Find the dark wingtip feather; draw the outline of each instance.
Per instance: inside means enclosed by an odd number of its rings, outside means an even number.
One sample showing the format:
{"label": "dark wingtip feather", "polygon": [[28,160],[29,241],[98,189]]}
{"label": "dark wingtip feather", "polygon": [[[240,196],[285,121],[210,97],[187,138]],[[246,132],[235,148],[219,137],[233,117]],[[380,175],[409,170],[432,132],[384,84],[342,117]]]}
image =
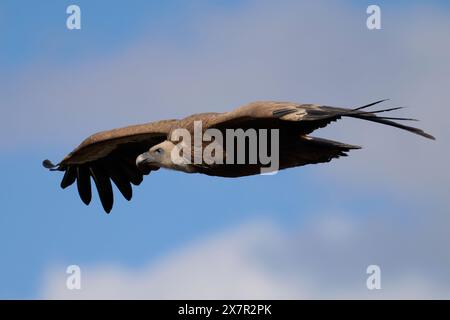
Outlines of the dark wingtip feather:
{"label": "dark wingtip feather", "polygon": [[422,130],[418,128],[405,126],[400,128],[416,134],[422,136],[431,140],[436,140],[436,138],[430,134],[429,134]]}
{"label": "dark wingtip feather", "polygon": [[390,111],[397,110],[403,107],[398,107],[386,109],[378,110],[370,112],[354,112],[366,108],[385,101],[390,99],[384,99],[366,105],[358,108],[353,109],[348,113],[342,115],[345,116],[352,117],[380,123],[405,130],[416,134],[432,140],[436,140],[435,137],[429,134],[418,128],[407,126],[390,120],[392,120],[418,121],[415,119],[408,118],[388,117],[379,117],[374,114]]}
{"label": "dark wingtip feather", "polygon": [[50,160],[46,159],[42,162],[43,167],[45,168],[53,171],[54,170],[58,170],[58,168],[59,166],[52,163]]}
{"label": "dark wingtip feather", "polygon": [[436,138],[430,134],[427,133],[421,130],[420,129],[421,133],[417,133],[431,140],[436,140]]}
{"label": "dark wingtip feather", "polygon": [[110,213],[112,209],[114,200],[113,197],[113,192],[111,183],[110,178],[107,173],[99,164],[94,167],[90,167],[90,171],[96,185],[98,193],[102,206],[106,213]]}
{"label": "dark wingtip feather", "polygon": [[370,121],[379,123],[398,128],[405,130],[432,140],[436,140],[435,137],[425,132],[421,129],[414,127],[408,126],[389,120],[388,119],[384,117],[371,116],[356,114],[358,115],[350,115],[350,117],[353,117]]}
{"label": "dark wingtip feather", "polygon": [[126,200],[130,201],[132,198],[132,188],[130,183],[125,177],[110,170],[109,173],[111,177],[111,179],[117,187]]}
{"label": "dark wingtip feather", "polygon": [[83,166],[79,166],[78,168],[77,166],[77,186],[80,197],[83,202],[88,206],[90,202],[92,197],[90,176],[88,168]]}
{"label": "dark wingtip feather", "polygon": [[420,120],[412,118],[395,117],[379,117],[386,120],[391,120],[408,121],[416,121],[416,122]]}
{"label": "dark wingtip feather", "polygon": [[384,102],[389,100],[391,99],[381,99],[383,100],[379,100],[365,105],[354,109],[352,110],[359,110],[370,107],[371,106]]}
{"label": "dark wingtip feather", "polygon": [[60,185],[62,189],[64,189],[71,185],[76,181],[77,175],[77,171],[76,167],[71,166],[67,168],[63,178]]}
{"label": "dark wingtip feather", "polygon": [[130,201],[132,198],[132,188],[129,182],[128,181],[118,180],[121,179],[114,176],[111,177],[111,178],[115,185],[116,185],[120,192],[127,201]]}
{"label": "dark wingtip feather", "polygon": [[48,169],[54,168],[55,166],[50,160],[46,159],[42,162],[42,164],[43,166]]}

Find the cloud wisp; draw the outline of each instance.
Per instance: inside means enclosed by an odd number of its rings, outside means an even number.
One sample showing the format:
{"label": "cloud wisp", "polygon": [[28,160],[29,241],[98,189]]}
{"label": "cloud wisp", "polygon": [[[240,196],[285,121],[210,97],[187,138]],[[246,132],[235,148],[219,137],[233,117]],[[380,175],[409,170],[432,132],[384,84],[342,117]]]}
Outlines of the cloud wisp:
{"label": "cloud wisp", "polygon": [[[450,260],[443,245],[448,238],[430,237],[430,233],[438,231],[434,223],[422,226],[401,227],[396,223],[386,228],[386,221],[356,222],[344,216],[324,214],[301,227],[293,228],[280,227],[269,221],[252,222],[196,241],[148,266],[137,269],[120,267],[108,264],[102,265],[81,266],[81,290],[67,290],[65,268],[55,266],[48,270],[43,288],[42,297],[52,299],[273,299],[312,299],[327,298],[331,299],[348,298],[369,299],[428,298],[450,298],[450,289],[447,285],[450,275],[446,272],[450,267]],[[370,265],[378,265],[381,269],[381,290],[368,290],[366,286],[366,268]],[[444,220],[435,223],[448,223],[448,219]]]}

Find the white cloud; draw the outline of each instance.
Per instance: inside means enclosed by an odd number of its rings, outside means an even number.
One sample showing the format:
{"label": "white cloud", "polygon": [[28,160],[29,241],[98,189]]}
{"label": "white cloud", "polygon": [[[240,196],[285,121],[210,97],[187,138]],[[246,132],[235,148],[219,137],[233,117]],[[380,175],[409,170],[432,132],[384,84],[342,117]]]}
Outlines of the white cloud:
{"label": "white cloud", "polygon": [[[65,267],[52,267],[47,274],[43,288],[42,297],[52,299],[120,299],[244,299],[361,298],[365,299],[394,298],[450,298],[449,276],[450,259],[440,260],[439,254],[446,251],[445,244],[427,236],[427,232],[416,226],[407,228],[396,225],[391,229],[384,224],[351,222],[348,218],[324,215],[298,228],[276,227],[269,222],[250,223],[223,233],[206,237],[140,269],[103,265],[82,266],[82,288],[79,292],[65,289]],[[381,266],[381,279],[382,289],[371,291],[366,288],[366,269],[371,263]],[[429,250],[435,250],[431,256]],[[422,247],[416,246],[418,242]]]}
{"label": "white cloud", "polygon": [[65,268],[54,268],[48,273],[44,297],[49,298],[106,298],[110,299],[123,298],[146,298],[161,299],[178,298],[189,299],[202,298],[206,299],[239,297],[243,298],[288,297],[290,288],[286,284],[278,283],[271,275],[259,262],[259,255],[266,246],[272,244],[264,242],[271,240],[276,240],[281,236],[268,224],[249,225],[230,233],[221,234],[194,244],[189,247],[163,258],[160,262],[138,270],[130,270],[107,265],[82,268],[82,283],[83,289],[79,291],[70,291],[65,288]]}

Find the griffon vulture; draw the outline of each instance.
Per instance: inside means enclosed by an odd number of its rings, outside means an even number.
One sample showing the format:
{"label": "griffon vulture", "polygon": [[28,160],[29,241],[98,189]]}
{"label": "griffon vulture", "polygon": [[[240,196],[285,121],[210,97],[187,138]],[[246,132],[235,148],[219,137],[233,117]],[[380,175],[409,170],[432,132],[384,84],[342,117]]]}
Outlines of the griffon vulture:
{"label": "griffon vulture", "polygon": [[[180,120],[166,120],[105,131],[90,136],[56,165],[47,160],[43,162],[45,168],[65,172],[60,187],[66,188],[76,182],[81,200],[87,205],[91,202],[91,177],[95,183],[104,210],[109,214],[113,205],[113,192],[111,179],[127,201],[132,198],[132,185],[138,185],[142,182],[143,176],[162,167],[192,173],[201,173],[213,176],[236,177],[258,174],[262,166],[259,162],[255,164],[199,163],[173,164],[169,155],[176,144],[171,139],[171,133],[178,128],[184,128],[192,132],[194,128],[194,121],[201,121],[203,131],[207,129],[216,129],[223,133],[226,129],[278,129],[279,157],[279,169],[283,169],[311,164],[328,162],[332,159],[347,155],[348,150],[361,148],[356,146],[309,136],[315,130],[343,117],[357,118],[396,127],[434,140],[434,137],[420,129],[401,124],[392,120],[413,120],[415,119],[384,117],[377,114],[398,109],[392,108],[368,112],[367,108],[386,100],[382,100],[357,108],[351,109],[309,104],[301,104],[286,102],[255,102],[224,113],[208,113],[196,114]],[[224,148],[225,154],[229,151]]]}

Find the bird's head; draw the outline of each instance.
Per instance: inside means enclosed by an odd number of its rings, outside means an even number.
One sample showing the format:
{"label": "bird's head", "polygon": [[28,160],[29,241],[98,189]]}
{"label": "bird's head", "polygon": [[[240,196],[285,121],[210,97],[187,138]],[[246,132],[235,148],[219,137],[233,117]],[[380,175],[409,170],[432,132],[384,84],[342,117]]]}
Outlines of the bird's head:
{"label": "bird's head", "polygon": [[[188,160],[181,156],[180,156],[179,152],[172,152],[180,149],[173,150],[178,146],[169,140],[167,140],[150,148],[149,151],[143,153],[136,158],[136,165],[141,171],[145,172],[150,169],[154,170],[155,167],[159,168],[159,167],[181,171],[186,172],[192,172],[194,171],[193,167]],[[177,159],[173,159],[174,156]]]}
{"label": "bird's head", "polygon": [[136,158],[136,165],[139,169],[144,171],[150,167],[157,167],[172,168],[173,164],[171,158],[171,154],[172,150],[175,146],[173,142],[167,140],[150,148],[148,151],[141,154]]}

